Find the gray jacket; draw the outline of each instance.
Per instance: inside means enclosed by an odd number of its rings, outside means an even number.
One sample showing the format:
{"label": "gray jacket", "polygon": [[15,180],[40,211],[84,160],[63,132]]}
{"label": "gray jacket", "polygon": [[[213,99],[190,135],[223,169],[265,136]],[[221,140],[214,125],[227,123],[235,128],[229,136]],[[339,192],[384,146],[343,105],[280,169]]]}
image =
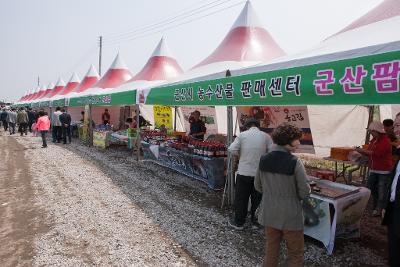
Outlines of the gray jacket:
{"label": "gray jacket", "polygon": [[61,111],[57,111],[53,113],[51,118],[51,122],[52,126],[62,126],[61,121],[60,123],[59,117],[62,113]]}
{"label": "gray jacket", "polygon": [[[302,200],[308,196],[311,192],[310,187],[307,182],[307,177],[305,169],[300,159],[298,159],[294,169],[294,174],[290,175],[260,171],[258,167],[254,183],[255,189],[263,194],[262,200],[260,205],[259,222],[263,225],[282,230],[303,230],[303,219]],[[281,151],[288,152],[284,147],[278,146],[274,146],[271,151]]]}
{"label": "gray jacket", "polygon": [[7,121],[8,123],[12,123],[15,124],[17,119],[17,113],[13,111],[8,111],[7,114]]}

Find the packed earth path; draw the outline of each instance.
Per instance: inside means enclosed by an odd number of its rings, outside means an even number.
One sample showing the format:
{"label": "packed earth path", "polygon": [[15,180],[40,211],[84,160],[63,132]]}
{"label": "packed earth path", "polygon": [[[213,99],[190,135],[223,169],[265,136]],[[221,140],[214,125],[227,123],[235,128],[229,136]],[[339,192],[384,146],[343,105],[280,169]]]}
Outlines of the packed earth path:
{"label": "packed earth path", "polygon": [[[0,132],[0,153],[3,160],[0,169],[0,266],[196,266],[262,266],[265,239],[261,230],[254,230],[248,227],[243,231],[233,230],[226,225],[230,210],[221,209],[221,193],[208,189],[205,184],[149,162],[137,162],[130,151],[122,148],[113,148],[104,150],[83,146],[77,142],[69,145],[50,143],[47,149],[40,148],[40,137],[21,136]],[[313,240],[306,237],[305,266],[386,266],[385,241],[374,237],[376,232],[371,235],[365,230],[361,239],[338,241],[333,255],[327,255],[325,247]],[[381,229],[378,222],[368,220],[368,228]],[[285,263],[285,249],[281,256],[281,262]]]}

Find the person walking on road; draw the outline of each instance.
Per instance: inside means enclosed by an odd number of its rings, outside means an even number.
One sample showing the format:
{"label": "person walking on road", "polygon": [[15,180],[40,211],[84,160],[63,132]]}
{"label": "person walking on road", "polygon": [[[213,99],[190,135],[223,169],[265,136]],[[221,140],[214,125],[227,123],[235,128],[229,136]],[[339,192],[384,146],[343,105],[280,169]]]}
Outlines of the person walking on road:
{"label": "person walking on road", "polygon": [[23,136],[23,134],[27,135],[27,131],[28,123],[29,120],[27,112],[25,111],[23,107],[18,111],[17,116],[18,131],[20,132],[21,136]]}
{"label": "person walking on road", "polygon": [[36,124],[36,128],[37,128],[41,135],[42,141],[42,148],[46,148],[47,147],[46,136],[50,128],[50,121],[47,115],[45,115],[44,111],[40,111],[39,113],[39,117]]}
{"label": "person walking on road", "polygon": [[62,109],[59,107],[57,107],[55,112],[53,113],[51,118],[52,132],[52,139],[53,143],[58,142],[56,143],[60,143],[62,134],[62,127],[61,123],[59,119],[59,116],[62,114],[60,110]]}
{"label": "person walking on road", "polygon": [[32,127],[33,123],[36,123],[37,117],[36,112],[33,111],[32,108],[29,107],[28,110],[28,126],[29,132],[32,132]]}
{"label": "person walking on road", "polygon": [[10,135],[15,134],[15,127],[17,118],[17,114],[14,108],[13,108],[7,112],[7,121]]}
{"label": "person walking on road", "polygon": [[261,200],[262,195],[254,189],[254,179],[261,156],[266,153],[271,148],[273,143],[271,137],[267,134],[259,130],[260,125],[258,120],[251,118],[245,124],[247,130],[239,134],[231,145],[229,146],[228,151],[233,154],[239,157],[239,163],[236,177],[235,190],[234,213],[234,218],[230,219],[228,223],[232,227],[238,230],[243,230],[248,212],[248,206],[249,198],[251,198],[251,207],[250,211],[252,226],[258,228],[259,225],[255,214]]}
{"label": "person walking on road", "polygon": [[2,123],[4,130],[5,131],[9,130],[8,129],[7,114],[7,112],[5,108],[0,112],[0,120]]}
{"label": "person walking on road", "polygon": [[270,267],[274,267],[278,266],[280,245],[282,238],[286,240],[288,251],[288,266],[303,266],[304,256],[304,238],[303,227],[304,229],[302,202],[311,192],[307,179],[305,168],[300,159],[291,154],[299,147],[302,135],[302,131],[298,128],[292,125],[284,123],[278,126],[272,134],[272,138],[275,144],[271,152],[261,157],[256,174],[254,183],[256,190],[263,194],[259,217],[259,222],[265,226],[265,235],[266,237],[264,266]]}
{"label": "person walking on road", "polygon": [[71,143],[71,118],[70,114],[67,113],[65,109],[63,109],[61,111],[62,113],[59,117],[59,119],[62,125],[61,124],[62,130],[62,134],[63,144],[66,144],[67,142],[67,136],[68,138],[68,143]]}

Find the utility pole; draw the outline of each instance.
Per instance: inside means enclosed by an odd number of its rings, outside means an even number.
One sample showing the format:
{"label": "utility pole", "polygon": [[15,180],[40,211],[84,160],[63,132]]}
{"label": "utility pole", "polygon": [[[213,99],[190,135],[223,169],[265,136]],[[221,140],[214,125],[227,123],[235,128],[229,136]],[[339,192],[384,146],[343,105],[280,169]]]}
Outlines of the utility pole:
{"label": "utility pole", "polygon": [[102,75],[101,71],[102,55],[102,36],[99,36],[99,73],[100,77]]}

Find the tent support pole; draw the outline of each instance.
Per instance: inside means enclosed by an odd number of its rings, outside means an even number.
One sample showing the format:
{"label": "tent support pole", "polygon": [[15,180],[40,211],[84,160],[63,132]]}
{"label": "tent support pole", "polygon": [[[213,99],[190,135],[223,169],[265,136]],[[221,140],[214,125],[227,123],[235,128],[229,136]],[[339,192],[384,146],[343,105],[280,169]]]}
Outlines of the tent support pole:
{"label": "tent support pole", "polygon": [[176,131],[177,121],[177,106],[174,106],[174,131]]}
{"label": "tent support pole", "polygon": [[136,104],[136,117],[137,135],[137,161],[140,161],[140,153],[141,145],[140,128],[140,109],[139,104]]}
{"label": "tent support pole", "polygon": [[[233,156],[232,154],[228,152],[227,163],[227,175],[224,190],[221,206],[221,208],[223,208],[225,203],[225,199],[227,195],[227,203],[229,206],[233,205],[234,201],[234,197],[235,191],[234,183],[235,179],[233,171]],[[233,141],[233,107],[231,106],[227,106],[227,142],[226,144],[228,148]],[[231,77],[231,73],[229,69],[228,71],[227,69],[225,77]]]}
{"label": "tent support pole", "polygon": [[[375,106],[371,105],[373,106],[368,106],[368,111],[369,115],[368,119],[368,123],[366,128],[368,128],[369,124],[373,121],[374,113]],[[368,144],[369,142],[370,136],[370,132],[368,131],[366,131],[365,144]]]}
{"label": "tent support pole", "polygon": [[88,115],[89,121],[89,146],[93,146],[93,133],[92,116],[92,106],[93,105],[89,104],[89,117]]}
{"label": "tent support pole", "polygon": [[[229,206],[233,205],[234,201],[234,181],[235,179],[233,171],[233,154],[232,154],[228,152],[227,165],[227,175],[224,188],[221,206],[221,209],[223,209],[225,204],[226,201],[228,205]],[[228,106],[227,109],[227,148],[233,141],[233,117],[232,106]]]}

